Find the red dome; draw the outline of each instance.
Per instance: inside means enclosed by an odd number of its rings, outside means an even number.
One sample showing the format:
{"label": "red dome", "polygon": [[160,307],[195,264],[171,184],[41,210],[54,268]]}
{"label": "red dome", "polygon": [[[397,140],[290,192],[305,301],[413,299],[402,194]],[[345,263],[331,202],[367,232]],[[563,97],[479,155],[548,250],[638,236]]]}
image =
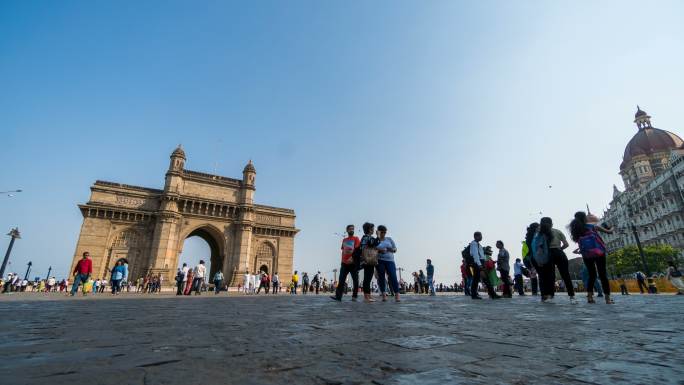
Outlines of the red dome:
{"label": "red dome", "polygon": [[674,149],[680,148],[684,145],[684,141],[677,135],[668,131],[650,127],[646,127],[639,130],[629,142],[626,147],[624,152],[623,161],[620,167],[621,170],[625,168],[627,164],[631,161],[633,157],[640,155],[650,155],[656,152],[666,151]]}

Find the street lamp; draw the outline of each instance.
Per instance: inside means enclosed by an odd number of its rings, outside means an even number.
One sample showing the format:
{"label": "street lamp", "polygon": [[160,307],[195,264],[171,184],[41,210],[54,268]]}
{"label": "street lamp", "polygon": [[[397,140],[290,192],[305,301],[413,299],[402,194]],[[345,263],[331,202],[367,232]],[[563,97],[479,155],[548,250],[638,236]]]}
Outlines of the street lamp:
{"label": "street lamp", "polygon": [[46,278],[47,279],[51,278],[50,277],[50,275],[52,267],[50,265],[49,268]]}
{"label": "street lamp", "polygon": [[24,280],[27,280],[31,269],[32,263],[30,260],[27,265],[27,268]]}
{"label": "street lamp", "polygon": [[641,259],[645,273],[649,276],[651,275],[645,260],[645,258],[643,250],[637,230],[636,226],[634,224],[630,224],[637,246]]}
{"label": "street lamp", "polygon": [[618,228],[620,235],[627,236],[627,230],[629,229],[634,237],[640,256],[642,264],[642,268],[647,275],[650,276],[650,272],[646,263],[642,245],[639,236],[636,225],[629,223],[627,227],[623,227],[619,226]]}
{"label": "street lamp", "polygon": [[5,276],[4,275],[5,269],[9,259],[10,255],[15,239],[20,239],[20,233],[18,229],[19,228],[13,228],[7,235],[11,237],[11,240],[7,250],[1,267],[0,268],[0,278]]}

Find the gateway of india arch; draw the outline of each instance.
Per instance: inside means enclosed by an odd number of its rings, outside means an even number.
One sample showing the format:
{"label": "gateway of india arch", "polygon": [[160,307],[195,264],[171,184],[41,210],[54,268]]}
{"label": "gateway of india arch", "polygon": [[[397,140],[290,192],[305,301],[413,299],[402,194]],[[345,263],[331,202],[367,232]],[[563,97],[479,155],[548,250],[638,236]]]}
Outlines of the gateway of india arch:
{"label": "gateway of india arch", "polygon": [[188,170],[184,168],[187,157],[180,145],[171,155],[163,190],[97,180],[92,187],[89,202],[78,206],[83,216],[83,221],[71,268],[71,272],[84,251],[89,251],[93,264],[93,278],[109,278],[109,272],[119,258],[126,258],[129,263],[129,280],[134,280],[149,273],[163,275],[165,284],[173,283],[184,242],[188,237],[199,236],[207,242],[211,251],[211,271],[206,279],[210,280],[218,269],[222,270],[230,286],[238,286],[245,271],[264,271],[271,274],[277,271],[282,282],[290,282],[293,266],[294,238],[298,231],[295,227],[295,215],[294,210],[254,204],[256,170],[251,161],[244,167],[242,180]]}

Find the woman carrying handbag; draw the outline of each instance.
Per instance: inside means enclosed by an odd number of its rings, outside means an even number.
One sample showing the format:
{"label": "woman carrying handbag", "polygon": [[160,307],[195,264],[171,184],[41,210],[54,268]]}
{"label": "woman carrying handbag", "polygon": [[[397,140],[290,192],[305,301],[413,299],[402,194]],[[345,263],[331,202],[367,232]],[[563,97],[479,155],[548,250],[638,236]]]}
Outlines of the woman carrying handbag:
{"label": "woman carrying handbag", "polygon": [[362,226],[364,234],[361,240],[360,246],[361,250],[360,267],[364,271],[363,282],[364,301],[367,303],[374,302],[371,295],[371,282],[373,278],[375,268],[378,263],[377,252],[378,239],[373,237],[374,229],[374,224],[366,222]]}

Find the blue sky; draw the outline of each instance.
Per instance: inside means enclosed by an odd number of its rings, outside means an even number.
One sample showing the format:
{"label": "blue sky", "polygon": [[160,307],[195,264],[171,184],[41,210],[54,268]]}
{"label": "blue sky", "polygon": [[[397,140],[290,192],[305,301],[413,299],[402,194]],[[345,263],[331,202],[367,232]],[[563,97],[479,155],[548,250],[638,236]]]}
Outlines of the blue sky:
{"label": "blue sky", "polygon": [[[684,135],[681,102],[684,90],[684,2],[589,1],[561,2],[522,1],[346,2],[294,1],[290,2],[84,1],[5,1],[0,3],[0,190],[23,189],[16,197],[0,197],[0,231],[18,225],[24,237],[15,244],[10,270],[23,272],[27,261],[33,261],[36,274],[45,274],[49,264],[58,276],[64,275],[72,257],[82,219],[76,205],[88,201],[89,186],[97,179],[161,188],[170,152],[180,142],[186,150],[190,169],[238,177],[246,161],[253,158],[257,171],[257,202],[296,209],[299,232],[295,246],[295,267],[301,271],[330,271],[339,264],[339,239],[332,235],[349,223],[385,224],[398,245],[397,264],[410,271],[423,267],[426,256],[434,259],[438,281],[459,279],[460,251],[475,230],[482,230],[486,245],[502,239],[516,257],[526,225],[542,211],[562,227],[588,202],[596,212],[609,203],[625,144],[637,130],[632,122],[637,103],[653,116],[653,125]],[[184,252],[197,260],[207,247],[191,240]]]}

